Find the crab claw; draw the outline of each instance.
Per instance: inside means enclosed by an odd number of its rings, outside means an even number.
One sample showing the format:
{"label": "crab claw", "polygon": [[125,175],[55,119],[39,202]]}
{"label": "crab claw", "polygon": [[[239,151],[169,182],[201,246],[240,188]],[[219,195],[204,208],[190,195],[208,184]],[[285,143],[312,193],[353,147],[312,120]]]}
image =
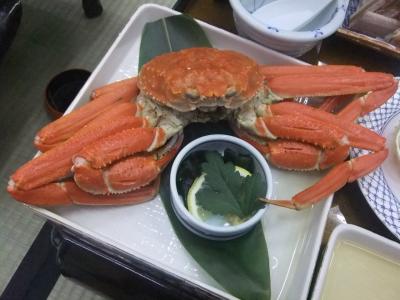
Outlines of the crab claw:
{"label": "crab claw", "polygon": [[100,139],[84,148],[77,154],[73,158],[74,164],[85,161],[93,168],[99,169],[107,166],[113,162],[141,152],[150,152],[165,144],[167,140],[167,136],[163,128],[159,127],[155,128],[136,128],[138,127],[124,130],[113,135],[110,135],[102,139]]}
{"label": "crab claw", "polygon": [[312,186],[297,194],[290,200],[283,200],[261,199],[260,200],[270,204],[284,207],[299,210],[306,208],[318,202],[343,187],[346,183],[351,182],[361,177],[366,175],[378,167],[386,158],[388,154],[388,149],[384,149],[378,152],[358,157],[342,163],[333,168],[320,180]]}
{"label": "crab claw", "polygon": [[182,144],[183,136],[181,133],[176,136],[172,137],[168,143],[162,148],[149,154],[139,154],[122,159],[103,169],[98,169],[92,168],[90,164],[84,159],[80,158],[76,159],[73,167],[74,179],[77,185],[82,189],[93,194],[99,194],[118,193],[130,191],[138,189],[146,185],[157,177],[168,163],[176,154]]}
{"label": "crab claw", "polygon": [[307,142],[327,148],[332,148],[343,145],[348,145],[370,150],[377,151],[383,148],[385,144],[385,139],[376,133],[350,121],[344,120],[340,117],[319,109],[293,102],[282,102],[266,106],[265,117],[257,119],[255,128],[258,135],[265,136],[265,131],[270,132],[274,136],[293,139]]}
{"label": "crab claw", "polygon": [[344,161],[349,156],[349,145],[344,145],[331,149],[324,149],[305,143],[288,140],[264,140],[251,135],[232,124],[231,127],[238,136],[252,145],[264,155],[266,159],[276,166],[283,169],[290,170],[299,170],[303,171],[312,170],[321,170],[329,168]]}

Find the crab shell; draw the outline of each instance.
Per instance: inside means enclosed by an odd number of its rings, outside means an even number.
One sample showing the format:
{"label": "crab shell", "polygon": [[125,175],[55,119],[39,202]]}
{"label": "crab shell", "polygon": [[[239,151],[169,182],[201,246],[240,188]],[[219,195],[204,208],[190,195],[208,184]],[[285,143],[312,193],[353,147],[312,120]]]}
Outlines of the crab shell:
{"label": "crab shell", "polygon": [[138,86],[144,96],[158,103],[182,112],[192,111],[198,108],[222,106],[227,108],[234,109],[242,105],[253,98],[259,92],[263,90],[263,77],[260,72],[259,65],[252,59],[238,52],[211,48],[191,48],[158,56],[143,66],[140,72],[138,80]]}

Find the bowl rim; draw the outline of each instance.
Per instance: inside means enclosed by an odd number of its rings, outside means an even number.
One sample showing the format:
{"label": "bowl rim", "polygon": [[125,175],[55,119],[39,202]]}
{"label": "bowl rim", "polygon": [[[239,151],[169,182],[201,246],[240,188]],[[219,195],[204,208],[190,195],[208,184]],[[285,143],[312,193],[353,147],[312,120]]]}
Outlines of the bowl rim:
{"label": "bowl rim", "polygon": [[371,252],[378,256],[380,256],[384,259],[389,259],[396,262],[400,261],[400,245],[397,241],[392,240],[361,227],[352,224],[342,223],[334,228],[330,236],[324,252],[319,270],[316,274],[316,278],[314,286],[310,291],[310,295],[309,299],[316,300],[320,299],[324,290],[331,262],[337,245],[341,242],[348,242],[356,247],[360,247],[362,250]]}
{"label": "bowl rim", "polygon": [[[44,92],[44,104],[48,112],[52,117],[53,119],[57,119],[61,117],[66,111],[59,110],[54,104],[54,98],[51,93],[55,87],[59,88],[67,83],[65,82],[61,86],[58,81],[64,76],[68,76],[70,74],[76,74],[85,75],[82,78],[86,77],[81,87],[82,88],[85,83],[89,78],[91,76],[92,72],[86,69],[80,68],[70,68],[72,69],[67,69],[60,72],[53,76],[47,83]],[[74,98],[70,99],[69,106],[73,101],[77,94],[76,94]]]}
{"label": "bowl rim", "polygon": [[177,218],[182,222],[181,218],[189,222],[192,227],[201,228],[202,233],[209,232],[210,235],[216,235],[220,236],[233,235],[243,232],[257,224],[260,221],[267,209],[268,205],[261,209],[249,219],[240,224],[227,227],[222,227],[210,225],[193,217],[184,205],[177,190],[176,180],[177,172],[181,163],[190,151],[202,144],[209,142],[216,142],[220,141],[233,143],[245,149],[259,162],[267,181],[267,190],[266,195],[269,199],[272,195],[272,174],[268,164],[265,159],[258,150],[248,143],[236,137],[223,134],[211,134],[195,139],[188,144],[179,152],[174,161],[171,169],[170,178],[170,187],[172,202],[176,209],[176,213],[181,215]]}
{"label": "bowl rim", "polygon": [[278,29],[272,26],[266,26],[262,23],[251,16],[250,12],[247,11],[239,0],[229,0],[234,13],[238,15],[245,23],[247,25],[261,33],[269,35],[278,39],[293,42],[293,41],[302,42],[318,41],[327,37],[334,33],[341,25],[344,21],[349,0],[337,0],[337,7],[331,20],[323,26],[312,31],[291,31]]}

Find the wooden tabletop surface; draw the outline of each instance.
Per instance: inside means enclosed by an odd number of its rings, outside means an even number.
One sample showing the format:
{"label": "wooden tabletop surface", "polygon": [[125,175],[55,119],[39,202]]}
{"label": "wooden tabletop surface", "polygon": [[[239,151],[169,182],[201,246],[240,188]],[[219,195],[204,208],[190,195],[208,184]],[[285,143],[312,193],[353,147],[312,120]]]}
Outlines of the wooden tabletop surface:
{"label": "wooden tabletop surface", "polygon": [[[355,44],[336,35],[333,35],[323,41],[318,53],[316,47],[298,59],[300,59],[312,64],[322,63],[329,64],[348,64],[360,66],[369,71],[378,71],[391,73],[396,76],[400,76],[400,60],[382,54],[374,50]],[[370,208],[356,183],[351,183],[335,193],[333,205],[338,205],[347,222],[353,224],[360,226],[393,240],[397,240],[394,236],[381,222]],[[227,0],[188,0],[183,2],[182,8],[185,13],[189,14],[195,18],[234,33],[236,32],[232,15],[232,10]]]}

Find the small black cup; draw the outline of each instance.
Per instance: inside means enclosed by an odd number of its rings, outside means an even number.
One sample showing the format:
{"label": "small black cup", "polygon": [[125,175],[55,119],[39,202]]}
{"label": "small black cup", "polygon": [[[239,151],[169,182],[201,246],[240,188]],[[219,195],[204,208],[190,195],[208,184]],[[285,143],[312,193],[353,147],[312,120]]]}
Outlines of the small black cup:
{"label": "small black cup", "polygon": [[65,111],[74,99],[91,74],[89,71],[81,69],[72,69],[60,73],[51,79],[46,89],[46,98],[45,100],[46,108],[51,116],[56,119],[62,116]]}

